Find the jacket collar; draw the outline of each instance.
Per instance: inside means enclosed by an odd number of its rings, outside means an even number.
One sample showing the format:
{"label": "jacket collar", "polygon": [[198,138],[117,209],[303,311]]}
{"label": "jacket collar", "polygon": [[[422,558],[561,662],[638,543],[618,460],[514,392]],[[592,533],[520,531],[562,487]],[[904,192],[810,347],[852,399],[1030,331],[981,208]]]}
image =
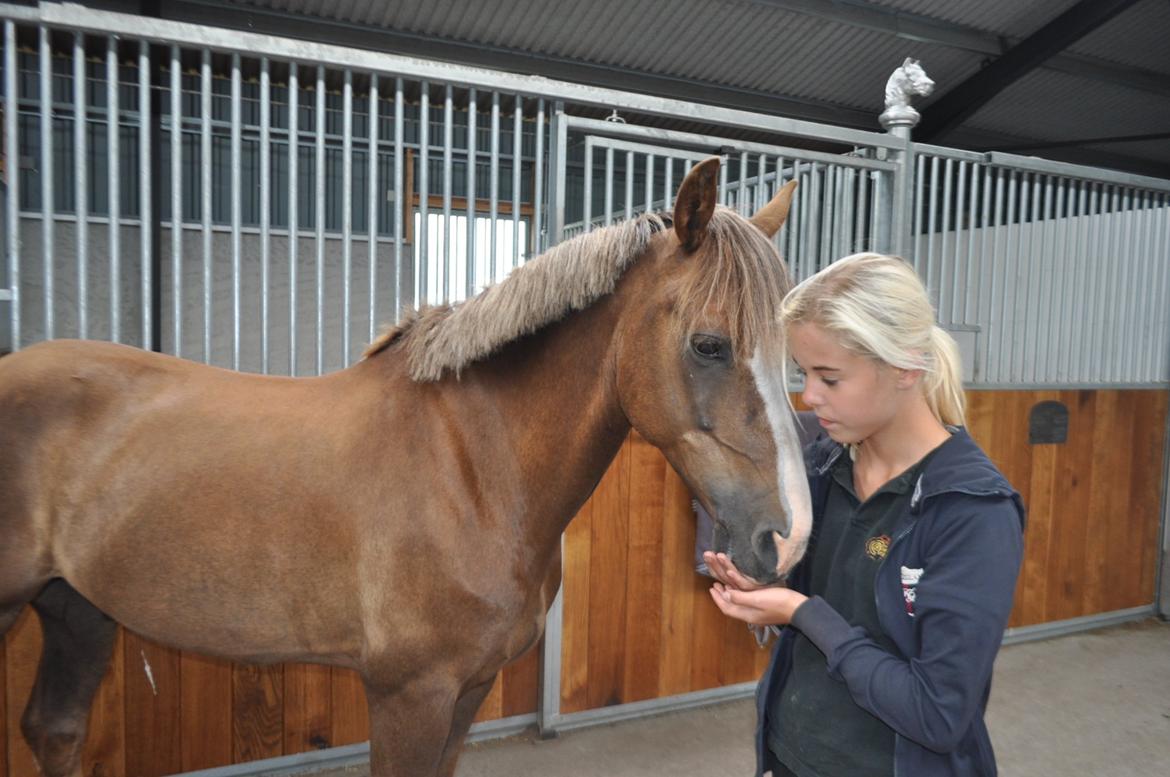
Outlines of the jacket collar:
{"label": "jacket collar", "polygon": [[[1019,503],[1019,496],[965,430],[960,427],[947,427],[952,436],[940,445],[915,483],[911,501],[911,513],[920,513],[923,503],[936,496],[950,492],[984,496],[1000,496],[1013,498]],[[811,475],[818,478],[826,476],[834,463],[846,450],[845,446],[823,436],[806,448],[806,466]]]}

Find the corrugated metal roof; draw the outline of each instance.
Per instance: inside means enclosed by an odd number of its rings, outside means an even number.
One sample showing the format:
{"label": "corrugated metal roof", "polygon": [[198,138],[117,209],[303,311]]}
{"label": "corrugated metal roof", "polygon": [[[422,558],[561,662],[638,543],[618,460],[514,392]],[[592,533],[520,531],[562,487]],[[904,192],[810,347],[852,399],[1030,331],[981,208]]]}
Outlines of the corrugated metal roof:
{"label": "corrugated metal roof", "polygon": [[[475,46],[485,51],[529,56],[535,70],[544,57],[563,64],[579,63],[711,87],[712,101],[719,101],[719,88],[794,100],[797,107],[810,104],[851,110],[851,117],[875,116],[866,128],[875,130],[886,78],[908,55],[920,59],[937,85],[936,97],[973,75],[1004,41],[1022,40],[1075,4],[1076,0],[983,0],[961,4],[948,0],[812,0],[787,4],[781,0],[548,0],[403,0],[389,4],[375,0],[236,0],[234,4],[382,29],[424,40]],[[958,137],[971,137],[974,130],[1024,139],[1057,140],[1129,135],[1167,130],[1170,125],[1170,85],[1163,89],[1158,74],[1170,75],[1170,48],[1163,39],[1170,28],[1170,2],[1142,0],[1071,47],[1080,76],[1042,66],[1004,88],[967,123]],[[1164,152],[1138,143],[1139,160],[1164,161]],[[1125,73],[1133,72],[1144,89],[1126,88]]]}

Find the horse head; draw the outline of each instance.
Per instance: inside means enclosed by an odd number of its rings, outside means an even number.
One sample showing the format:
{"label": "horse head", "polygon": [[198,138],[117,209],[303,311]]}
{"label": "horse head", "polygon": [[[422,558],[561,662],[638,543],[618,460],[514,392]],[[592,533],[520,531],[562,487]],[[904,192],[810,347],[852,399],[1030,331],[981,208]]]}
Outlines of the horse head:
{"label": "horse head", "polygon": [[728,553],[741,571],[763,584],[783,579],[803,554],[811,527],[810,498],[794,419],[783,382],[784,339],[776,318],[780,301],[791,285],[787,269],[770,240],[786,219],[795,183],[791,182],[749,221],[728,208],[716,207],[717,157],[695,166],[680,186],[673,215],[673,229],[659,233],[640,265],[648,268],[636,292],[638,302],[625,312],[618,340],[618,390],[622,408],[633,427],[664,454],[715,521],[715,549]]}

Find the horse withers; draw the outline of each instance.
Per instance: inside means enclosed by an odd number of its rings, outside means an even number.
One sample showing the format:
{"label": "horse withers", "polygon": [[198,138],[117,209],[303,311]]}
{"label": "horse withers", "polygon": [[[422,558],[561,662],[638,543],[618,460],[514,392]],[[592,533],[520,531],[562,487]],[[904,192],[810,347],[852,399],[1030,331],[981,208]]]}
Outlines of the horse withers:
{"label": "horse withers", "polygon": [[318,662],[357,669],[364,682],[370,712],[371,772],[376,777],[452,775],[463,737],[498,671],[537,640],[560,577],[559,538],[633,428],[660,449],[716,521],[715,541],[745,573],[764,583],[782,578],[803,553],[810,529],[809,495],[781,368],[784,351],[776,314],[790,277],[769,239],[788,215],[792,183],[749,221],[715,203],[718,159],[707,160],[688,173],[671,217],[650,214],[564,242],[469,301],[414,313],[372,345],[358,364],[328,376],[299,379],[245,375],[113,344],[64,340],[40,344],[0,359],[0,636],[29,602],[40,616],[44,648],[21,728],[47,777],[78,777],[89,705],[110,657],[117,623],[165,645],[246,662]]}

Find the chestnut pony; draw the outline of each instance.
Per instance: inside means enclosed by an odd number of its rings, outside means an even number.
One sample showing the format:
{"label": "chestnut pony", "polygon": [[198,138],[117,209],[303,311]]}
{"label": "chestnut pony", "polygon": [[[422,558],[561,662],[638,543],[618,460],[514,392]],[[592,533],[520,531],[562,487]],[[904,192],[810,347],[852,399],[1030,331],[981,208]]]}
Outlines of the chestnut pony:
{"label": "chestnut pony", "polygon": [[809,497],[793,419],[780,378],[783,347],[775,312],[791,281],[769,238],[788,215],[792,184],[749,221],[715,204],[718,158],[696,165],[680,188],[672,218],[647,215],[564,242],[466,303],[415,313],[370,346],[362,361],[321,378],[251,376],[113,344],[65,340],[40,344],[0,359],[0,636],[28,602],[39,614],[45,645],[21,728],[47,777],[79,777],[88,708],[110,657],[117,623],[162,644],[245,662],[317,662],[354,668],[363,678],[370,711],[372,773],[375,777],[451,775],[469,724],[498,671],[537,640],[560,577],[560,535],[600,479],[632,427],[661,450],[717,523],[715,542],[755,579],[769,583],[784,575],[801,556],[810,530]]}

